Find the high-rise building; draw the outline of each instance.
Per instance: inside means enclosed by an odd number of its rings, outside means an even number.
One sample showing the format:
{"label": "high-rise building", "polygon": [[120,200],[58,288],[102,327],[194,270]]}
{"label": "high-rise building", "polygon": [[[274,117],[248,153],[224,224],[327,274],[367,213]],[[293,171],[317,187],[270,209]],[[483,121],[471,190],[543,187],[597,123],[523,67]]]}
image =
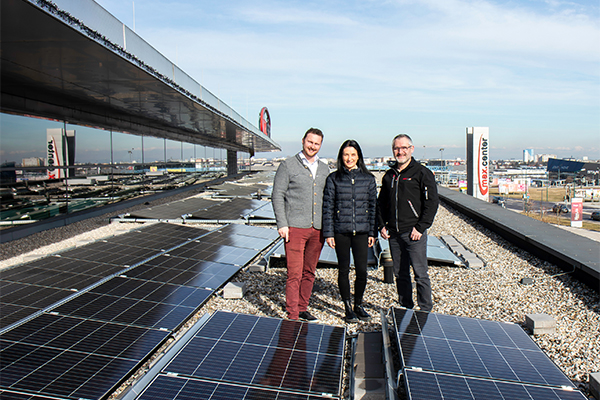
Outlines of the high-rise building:
{"label": "high-rise building", "polygon": [[536,160],[535,161],[534,149],[526,149],[524,150],[523,151],[523,162],[527,163],[531,162],[535,162]]}

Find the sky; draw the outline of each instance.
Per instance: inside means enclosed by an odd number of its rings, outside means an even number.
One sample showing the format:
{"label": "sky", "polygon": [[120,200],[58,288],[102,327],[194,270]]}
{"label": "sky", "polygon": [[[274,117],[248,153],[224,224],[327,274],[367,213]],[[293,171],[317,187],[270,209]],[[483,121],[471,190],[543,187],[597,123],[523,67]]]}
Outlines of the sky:
{"label": "sky", "polygon": [[[103,7],[255,126],[261,108],[267,106],[271,115],[273,140],[282,146],[282,152],[258,153],[257,157],[289,156],[301,149],[301,135],[310,127],[320,128],[325,134],[320,157],[335,157],[343,140],[357,139],[366,157],[391,156],[391,140],[397,133],[407,133],[413,138],[416,158],[466,158],[466,127],[489,126],[491,159],[522,159],[524,149],[533,148],[536,154],[555,154],[559,157],[600,159],[600,4],[597,0],[587,1],[520,0],[506,1],[474,0],[302,0],[271,1],[213,0],[96,0]],[[8,127],[17,117],[2,116],[1,126]]]}

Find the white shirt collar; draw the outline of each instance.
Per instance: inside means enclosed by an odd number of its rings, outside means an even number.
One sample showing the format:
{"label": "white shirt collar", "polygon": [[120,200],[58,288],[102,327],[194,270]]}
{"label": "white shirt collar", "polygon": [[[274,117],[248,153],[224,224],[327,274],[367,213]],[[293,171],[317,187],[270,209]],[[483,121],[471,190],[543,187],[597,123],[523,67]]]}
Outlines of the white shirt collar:
{"label": "white shirt collar", "polygon": [[315,155],[314,161],[312,163],[308,161],[308,160],[305,155],[301,150],[299,153],[299,155],[304,164],[310,165],[315,163],[319,161],[319,159],[318,155]]}

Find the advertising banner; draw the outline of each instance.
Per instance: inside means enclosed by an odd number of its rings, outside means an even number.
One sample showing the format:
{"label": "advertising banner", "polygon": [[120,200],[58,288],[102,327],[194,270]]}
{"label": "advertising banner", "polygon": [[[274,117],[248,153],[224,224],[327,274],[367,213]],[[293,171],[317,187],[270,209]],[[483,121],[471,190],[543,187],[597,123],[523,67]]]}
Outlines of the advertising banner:
{"label": "advertising banner", "polygon": [[63,130],[59,128],[60,129],[47,129],[47,157],[48,175],[48,179],[60,179],[64,177],[64,171],[60,167],[65,165],[64,155]]}
{"label": "advertising banner", "polygon": [[471,127],[467,129],[467,166],[468,194],[485,201],[489,201],[489,187],[490,169],[489,146],[489,127]]}
{"label": "advertising banner", "polygon": [[583,199],[577,197],[572,199],[571,208],[571,227],[582,227],[583,211]]}

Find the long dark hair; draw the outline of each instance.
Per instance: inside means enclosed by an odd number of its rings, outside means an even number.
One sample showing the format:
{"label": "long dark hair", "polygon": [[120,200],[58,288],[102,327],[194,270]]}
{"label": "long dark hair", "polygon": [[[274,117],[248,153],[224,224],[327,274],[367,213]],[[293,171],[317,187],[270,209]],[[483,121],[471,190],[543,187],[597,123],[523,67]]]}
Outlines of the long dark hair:
{"label": "long dark hair", "polygon": [[350,147],[354,148],[357,152],[358,156],[357,167],[364,173],[372,175],[372,174],[367,168],[364,162],[362,151],[360,146],[357,141],[350,139],[342,143],[338,153],[337,162],[337,169],[336,174],[338,178],[341,178],[344,168],[345,168],[343,160],[343,153],[346,148]]}

